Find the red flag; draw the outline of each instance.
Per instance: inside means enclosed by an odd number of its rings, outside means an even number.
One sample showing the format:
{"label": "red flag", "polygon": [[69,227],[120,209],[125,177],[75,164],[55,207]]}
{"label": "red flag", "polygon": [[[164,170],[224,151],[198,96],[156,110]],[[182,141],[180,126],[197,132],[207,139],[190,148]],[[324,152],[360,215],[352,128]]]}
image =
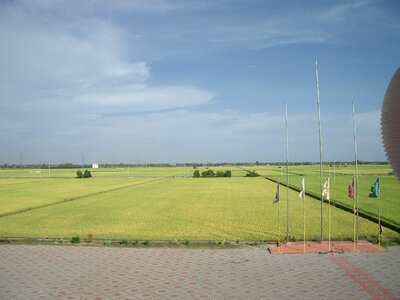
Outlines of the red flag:
{"label": "red flag", "polygon": [[348,197],[350,198],[354,198],[355,192],[355,180],[353,176],[351,184],[348,187]]}

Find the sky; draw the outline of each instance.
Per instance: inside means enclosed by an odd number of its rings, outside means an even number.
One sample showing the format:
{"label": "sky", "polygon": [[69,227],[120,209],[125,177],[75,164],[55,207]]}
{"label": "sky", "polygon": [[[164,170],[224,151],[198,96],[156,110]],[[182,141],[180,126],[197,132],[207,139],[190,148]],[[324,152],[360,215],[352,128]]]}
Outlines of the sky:
{"label": "sky", "polygon": [[400,64],[400,2],[396,0],[308,1],[300,1],[226,0],[180,1],[158,0],[117,1],[95,0],[85,1],[73,0],[2,1],[0,8],[0,164],[75,163],[121,163],[242,162],[281,162],[286,160],[285,101],[288,107],[289,161],[319,161],[318,119],[315,62],[318,58],[323,161],[354,161],[352,103],[355,102],[358,158],[365,161],[386,161],[380,133],[380,111],[388,83]]}

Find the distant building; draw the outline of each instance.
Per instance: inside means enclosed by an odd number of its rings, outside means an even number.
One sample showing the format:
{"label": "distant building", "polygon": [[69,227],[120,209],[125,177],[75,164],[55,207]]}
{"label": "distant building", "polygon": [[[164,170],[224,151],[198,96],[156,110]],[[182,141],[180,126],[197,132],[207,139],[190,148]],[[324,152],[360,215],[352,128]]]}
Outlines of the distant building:
{"label": "distant building", "polygon": [[96,169],[100,167],[99,166],[97,163],[93,163],[92,165],[92,169]]}

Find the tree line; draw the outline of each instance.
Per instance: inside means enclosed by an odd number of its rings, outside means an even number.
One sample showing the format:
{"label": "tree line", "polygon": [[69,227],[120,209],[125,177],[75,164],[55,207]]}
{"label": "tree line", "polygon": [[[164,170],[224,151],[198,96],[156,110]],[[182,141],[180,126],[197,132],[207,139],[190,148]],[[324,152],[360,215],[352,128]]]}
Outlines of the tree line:
{"label": "tree line", "polygon": [[232,175],[231,170],[227,170],[225,171],[219,170],[215,172],[211,169],[207,169],[207,170],[200,172],[199,170],[195,170],[193,174],[193,177],[197,178],[204,177],[231,177]]}

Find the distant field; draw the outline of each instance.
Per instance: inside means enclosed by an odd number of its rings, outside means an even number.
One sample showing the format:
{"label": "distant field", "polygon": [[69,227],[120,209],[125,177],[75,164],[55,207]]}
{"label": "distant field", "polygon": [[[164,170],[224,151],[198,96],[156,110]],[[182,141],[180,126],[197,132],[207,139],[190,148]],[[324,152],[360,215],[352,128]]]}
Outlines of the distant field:
{"label": "distant field", "polygon": [[[104,168],[93,169],[87,168],[92,174],[93,178],[106,177],[104,178],[115,177],[123,178],[134,177],[192,177],[195,170],[192,166],[188,167],[170,166],[172,167],[136,167]],[[0,179],[37,179],[60,178],[75,178],[78,168],[73,169],[50,169],[50,171],[47,169],[0,169]],[[209,168],[215,171],[222,170],[224,171],[231,170],[234,177],[243,177],[247,172],[235,166],[219,166],[213,167],[198,167],[199,171],[204,171]],[[80,169],[84,170],[85,168]]]}
{"label": "distant field", "polygon": [[[144,178],[122,178],[115,174],[124,174],[122,170],[100,170],[102,175],[95,173],[92,179],[74,179],[74,170],[58,170],[59,175],[70,174],[70,179],[56,178],[50,179],[27,179],[23,176],[8,176],[4,170],[0,182],[0,214],[15,212],[10,215],[0,217],[0,237],[70,237],[74,235],[86,236],[89,232],[100,238],[155,239],[227,240],[246,239],[278,239],[278,207],[272,204],[276,188],[275,184],[263,178],[246,178],[240,177],[224,178],[198,179],[173,176],[179,168],[156,168],[147,171],[148,176],[136,176]],[[353,215],[340,210],[332,207],[332,239],[351,239]],[[290,191],[290,235],[301,240],[303,227],[302,203],[297,196],[297,192]],[[319,201],[308,199],[306,203],[306,213],[307,239],[319,239]],[[360,224],[360,236],[375,236],[377,232],[377,225],[362,218]],[[281,239],[286,228],[286,194],[282,190],[281,211]],[[385,236],[399,238],[400,234],[385,229]],[[181,173],[193,174],[194,168],[182,168]],[[240,168],[232,167],[234,174],[246,174]],[[325,239],[328,233],[326,214],[325,219]],[[107,176],[107,171],[116,176]],[[32,209],[21,213],[17,211]],[[327,214],[327,205],[323,205]],[[135,171],[144,172],[141,168]],[[163,178],[151,178],[159,176]]]}
{"label": "distant field", "polygon": [[[184,176],[193,174],[193,167],[166,167],[162,168],[150,167],[138,167],[130,168],[124,167],[126,168],[100,168],[96,169],[86,168],[91,171],[93,177],[126,177],[124,178],[133,177],[161,177]],[[50,171],[47,169],[0,169],[0,178],[33,178],[37,179],[56,178],[75,178],[78,168],[73,169],[50,169]],[[80,170],[86,169],[85,167]]]}
{"label": "distant field", "polygon": [[[251,171],[255,171],[261,175],[267,176],[285,176],[286,172],[286,165],[282,165],[280,166],[276,165],[266,166],[255,165],[253,166],[244,166],[243,168]],[[391,170],[390,165],[379,165],[370,164],[366,165],[358,165],[358,175],[388,175]],[[332,178],[337,175],[353,175],[355,171],[354,165],[331,165],[331,166],[324,164],[323,167],[323,172],[326,176],[330,175]],[[318,165],[289,165],[289,173],[293,175],[303,175],[310,176],[315,175],[319,176],[320,171],[320,167],[318,163]]]}

